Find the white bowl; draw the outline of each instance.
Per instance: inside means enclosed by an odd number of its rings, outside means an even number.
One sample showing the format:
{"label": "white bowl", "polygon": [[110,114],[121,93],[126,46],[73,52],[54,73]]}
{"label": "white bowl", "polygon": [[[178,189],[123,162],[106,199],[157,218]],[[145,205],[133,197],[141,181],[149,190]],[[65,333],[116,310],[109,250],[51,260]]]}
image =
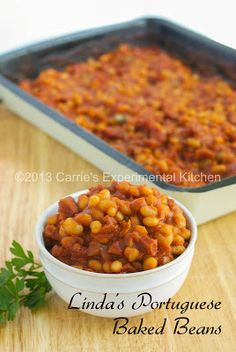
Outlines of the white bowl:
{"label": "white bowl", "polygon": [[[178,206],[182,209],[186,217],[188,226],[191,231],[191,238],[188,246],[184,252],[178,257],[169,263],[151,270],[134,273],[116,274],[104,274],[91,272],[75,268],[65,264],[54,257],[50,253],[45,247],[43,237],[43,229],[49,215],[56,214],[58,207],[58,202],[54,203],[43,212],[38,221],[36,227],[36,238],[39,249],[39,255],[47,278],[55,292],[68,304],[71,302],[71,306],[76,307],[85,312],[93,315],[112,318],[121,316],[125,317],[134,316],[145,313],[155,308],[155,303],[152,307],[149,303],[151,297],[153,302],[164,302],[176,294],[182,285],[188,273],[194,252],[194,247],[197,236],[197,228],[196,223],[191,213],[180,203],[175,201]],[[95,302],[94,306],[82,307],[83,301],[90,302]],[[88,191],[84,190],[71,195],[75,200],[80,195]],[[139,304],[141,297],[145,298],[143,304]],[[111,303],[105,307],[108,302],[115,302]],[[98,303],[104,301],[103,305]],[[141,293],[145,293],[142,297]],[[136,302],[136,306],[132,305]]]}

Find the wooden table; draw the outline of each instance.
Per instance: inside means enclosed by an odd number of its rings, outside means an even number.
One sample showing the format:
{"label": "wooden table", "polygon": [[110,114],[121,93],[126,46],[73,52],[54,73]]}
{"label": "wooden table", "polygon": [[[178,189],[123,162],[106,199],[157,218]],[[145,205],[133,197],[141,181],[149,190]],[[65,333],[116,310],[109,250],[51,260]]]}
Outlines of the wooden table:
{"label": "wooden table", "polygon": [[[146,351],[182,351],[236,351],[235,327],[236,307],[236,282],[235,278],[236,262],[236,212],[223,217],[199,227],[199,233],[195,255],[189,276],[178,294],[174,297],[174,301],[222,301],[222,309],[218,310],[191,311],[185,315],[190,319],[191,325],[200,326],[222,326],[222,331],[220,335],[173,335],[174,319],[180,315],[176,310],[168,310],[153,311],[144,316],[144,322],[146,326],[157,326],[167,317],[167,328],[164,335],[128,335],[118,336],[112,334],[114,324],[112,320],[90,316],[75,310],[67,310],[66,304],[54,294],[50,295],[45,306],[32,314],[29,310],[22,308],[15,321],[0,327],[0,352],[11,352],[86,351],[110,351]],[[93,181],[87,182],[77,181],[65,182],[59,182],[55,180],[48,182],[41,180],[33,182],[17,182],[15,178],[16,172],[49,172],[55,175],[60,171],[65,175],[93,173],[98,175],[100,181],[102,175],[100,171],[40,131],[25,122],[7,110],[4,106],[0,104],[0,267],[9,256],[9,247],[13,239],[18,240],[24,247],[32,250],[37,255],[37,249],[34,236],[34,228],[37,217],[44,208],[62,196],[93,185]],[[130,319],[130,324],[134,325],[139,323],[140,317]]]}

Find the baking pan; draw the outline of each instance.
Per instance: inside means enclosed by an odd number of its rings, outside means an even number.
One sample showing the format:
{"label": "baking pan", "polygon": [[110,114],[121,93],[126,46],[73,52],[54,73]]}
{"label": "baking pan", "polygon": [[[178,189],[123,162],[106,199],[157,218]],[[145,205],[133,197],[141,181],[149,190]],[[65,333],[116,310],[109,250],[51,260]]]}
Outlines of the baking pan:
{"label": "baking pan", "polygon": [[139,181],[141,176],[145,177],[153,184],[179,200],[191,210],[198,224],[200,224],[232,211],[236,210],[236,175],[223,179],[222,181],[200,187],[181,187],[169,184],[160,180],[155,180],[155,176],[134,161],[119,152],[103,141],[54,110],[44,104],[18,87],[16,83],[25,78],[34,78],[44,69],[51,67],[61,69],[65,66],[75,62],[82,61],[91,56],[95,57],[118,46],[119,44],[124,42],[143,46],[151,44],[157,44],[189,65],[205,74],[217,73],[222,75],[233,84],[236,85],[236,51],[163,19],[155,18],[142,18],[123,23],[96,29],[88,30],[35,44],[0,56],[0,97],[9,108],[27,121],[38,127],[102,170],[116,177],[126,176],[133,180]]}

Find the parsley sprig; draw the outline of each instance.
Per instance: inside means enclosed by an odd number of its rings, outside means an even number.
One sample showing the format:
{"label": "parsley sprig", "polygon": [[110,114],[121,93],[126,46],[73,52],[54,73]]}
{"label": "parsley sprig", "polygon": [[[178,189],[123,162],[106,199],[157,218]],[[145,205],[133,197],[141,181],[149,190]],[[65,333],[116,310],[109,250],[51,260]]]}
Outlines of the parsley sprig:
{"label": "parsley sprig", "polygon": [[13,241],[10,250],[13,255],[12,260],[4,262],[6,267],[0,268],[0,323],[4,323],[8,320],[14,320],[15,316],[21,305],[25,306],[32,310],[35,309],[44,304],[46,295],[51,289],[49,282],[48,282],[40,264],[36,263],[32,252],[30,251],[25,252],[19,242]]}

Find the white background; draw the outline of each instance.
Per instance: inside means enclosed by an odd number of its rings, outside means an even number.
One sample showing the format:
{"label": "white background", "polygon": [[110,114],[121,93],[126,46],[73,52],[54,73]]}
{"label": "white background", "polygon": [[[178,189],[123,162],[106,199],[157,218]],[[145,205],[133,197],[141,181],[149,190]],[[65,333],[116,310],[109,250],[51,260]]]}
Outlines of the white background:
{"label": "white background", "polygon": [[128,0],[37,0],[0,0],[0,52],[8,51],[13,48],[17,47],[47,38],[84,29],[121,21],[144,15],[157,15],[169,18],[188,27],[193,29],[229,46],[236,48],[236,0],[204,0]]}

